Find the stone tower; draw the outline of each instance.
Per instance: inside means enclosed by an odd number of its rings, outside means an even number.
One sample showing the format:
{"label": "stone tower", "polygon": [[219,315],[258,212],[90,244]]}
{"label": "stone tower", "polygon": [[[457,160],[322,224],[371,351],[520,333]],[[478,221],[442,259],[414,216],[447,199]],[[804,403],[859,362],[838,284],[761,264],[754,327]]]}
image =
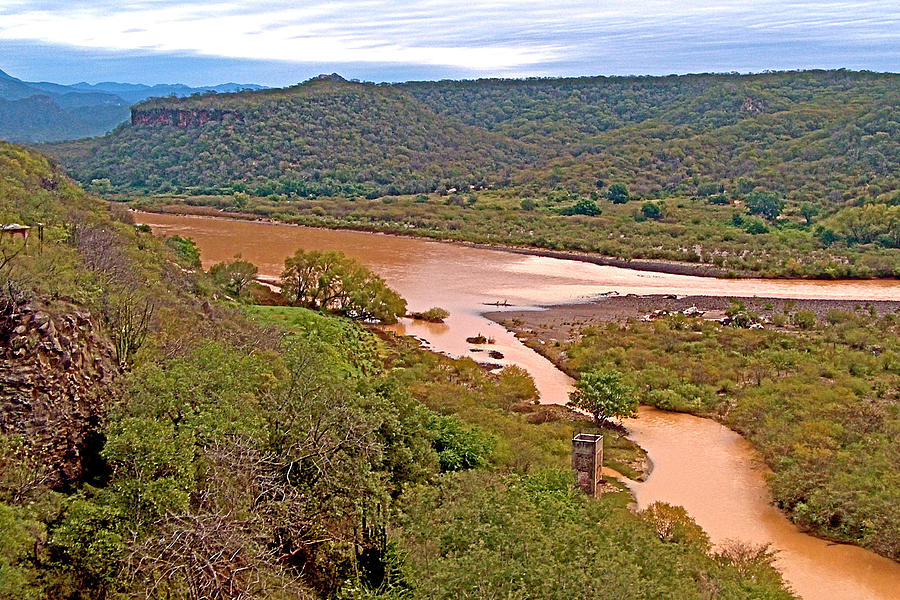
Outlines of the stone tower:
{"label": "stone tower", "polygon": [[573,438],[572,457],[573,469],[577,472],[578,486],[586,493],[594,497],[599,495],[599,485],[602,481],[603,443],[603,437],[599,434],[590,434],[580,433]]}

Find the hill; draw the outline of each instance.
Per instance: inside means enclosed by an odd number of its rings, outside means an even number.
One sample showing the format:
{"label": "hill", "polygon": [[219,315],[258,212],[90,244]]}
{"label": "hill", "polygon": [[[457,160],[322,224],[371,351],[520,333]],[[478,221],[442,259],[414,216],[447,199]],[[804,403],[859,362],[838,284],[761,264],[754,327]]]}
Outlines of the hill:
{"label": "hill", "polygon": [[[834,206],[851,199],[898,189],[900,134],[894,115],[900,103],[900,75],[839,71],[814,71],[751,75],[721,75],[421,82],[380,87],[319,79],[287,90],[178,100],[161,98],[134,107],[133,126],[149,125],[152,111],[213,110],[239,106],[243,123],[235,129],[214,126],[202,132],[203,142],[181,150],[176,147],[185,140],[174,131],[141,130],[158,146],[154,154],[185,159],[176,177],[149,181],[137,174],[128,157],[141,154],[144,137],[126,126],[83,152],[63,146],[53,150],[80,180],[107,175],[117,186],[160,191],[165,182],[178,188],[214,185],[224,189],[249,175],[273,180],[288,179],[370,182],[387,194],[387,183],[397,187],[412,174],[404,165],[422,169],[422,183],[441,177],[448,188],[464,181],[497,180],[526,163],[522,156],[540,156],[537,168],[518,172],[514,181],[528,191],[563,188],[585,194],[611,181],[624,181],[638,196],[658,198],[678,194],[692,195],[712,188],[738,192],[739,186],[764,188],[782,194],[787,200]],[[497,144],[484,164],[430,168],[431,157],[409,163],[405,153],[420,153],[448,140],[430,139],[444,127],[466,137]],[[348,120],[350,89],[358,97],[390,97],[398,103],[396,113],[357,114]],[[211,165],[224,163],[241,142],[255,147],[242,156],[253,161],[248,173],[226,168],[218,173],[205,172]],[[357,159],[364,146],[376,163],[396,155],[401,170],[383,173]],[[342,138],[360,146],[345,163],[333,154],[334,141],[315,140],[319,136]],[[267,127],[281,135],[289,131],[296,143],[275,143],[265,139]],[[145,168],[156,176],[170,166],[151,156]],[[420,127],[410,109],[429,110],[427,130]],[[374,133],[384,137],[367,145],[363,138]],[[419,184],[404,186],[417,191],[434,191]],[[253,136],[252,142],[234,136]],[[473,129],[460,129],[460,121]]]}
{"label": "hill", "polygon": [[515,170],[530,164],[536,153],[517,141],[439,115],[391,87],[360,84],[331,78],[319,78],[292,88],[176,99],[154,99],[133,107],[131,124],[120,127],[103,139],[74,142],[48,148],[81,182],[108,178],[117,189],[167,191],[191,188],[201,192],[249,191],[255,195],[367,195],[374,197],[390,193],[413,193],[430,191],[439,186],[479,186],[507,182]]}
{"label": "hill", "polygon": [[109,82],[91,85],[86,83],[64,85],[48,82],[26,82],[0,71],[0,139],[18,142],[41,143],[102,135],[129,118],[129,105],[156,96],[187,96],[193,94],[215,92],[233,92],[245,89],[262,89],[262,86],[238,84],[233,83],[195,88],[180,84],[151,86],[138,84],[124,84]]}
{"label": "hill", "polygon": [[134,107],[131,122],[102,138],[45,147],[81,182],[100,181],[98,191],[173,196],[192,204],[208,204],[316,225],[355,227],[472,241],[598,253],[625,260],[642,259],[701,263],[705,272],[797,277],[900,277],[900,125],[895,116],[900,105],[900,75],[835,70],[760,74],[420,82],[392,85],[357,84],[328,75],[288,89],[148,101]]}

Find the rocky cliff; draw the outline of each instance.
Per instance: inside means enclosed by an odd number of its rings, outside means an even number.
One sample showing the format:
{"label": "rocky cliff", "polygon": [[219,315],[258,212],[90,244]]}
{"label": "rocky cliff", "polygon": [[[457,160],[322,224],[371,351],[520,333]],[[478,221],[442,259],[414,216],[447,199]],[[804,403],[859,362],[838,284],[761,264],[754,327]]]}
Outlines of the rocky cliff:
{"label": "rocky cliff", "polygon": [[69,305],[50,306],[7,289],[0,298],[0,432],[7,434],[22,434],[35,456],[54,469],[50,474],[54,485],[68,485],[83,478],[99,446],[99,424],[104,412],[104,398],[118,371],[114,349],[89,313]]}
{"label": "rocky cliff", "polygon": [[181,128],[194,127],[213,121],[242,121],[243,117],[240,113],[233,111],[213,109],[186,109],[154,108],[152,109],[133,109],[131,119],[132,125],[149,126],[172,126]]}

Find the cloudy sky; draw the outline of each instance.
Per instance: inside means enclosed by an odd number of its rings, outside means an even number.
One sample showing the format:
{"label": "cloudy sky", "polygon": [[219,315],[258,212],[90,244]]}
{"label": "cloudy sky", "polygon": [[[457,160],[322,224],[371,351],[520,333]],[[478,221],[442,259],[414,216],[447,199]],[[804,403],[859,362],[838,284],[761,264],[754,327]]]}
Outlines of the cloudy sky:
{"label": "cloudy sky", "polygon": [[500,0],[457,2],[438,0],[282,1],[217,2],[184,0],[0,0],[0,69],[23,79],[74,83],[79,81],[180,82],[197,85],[232,81],[279,85],[292,84],[323,72],[338,72],[346,77],[375,81],[454,78],[608,74],[656,74],[838,67],[900,72],[900,0],[846,1],[704,0]]}

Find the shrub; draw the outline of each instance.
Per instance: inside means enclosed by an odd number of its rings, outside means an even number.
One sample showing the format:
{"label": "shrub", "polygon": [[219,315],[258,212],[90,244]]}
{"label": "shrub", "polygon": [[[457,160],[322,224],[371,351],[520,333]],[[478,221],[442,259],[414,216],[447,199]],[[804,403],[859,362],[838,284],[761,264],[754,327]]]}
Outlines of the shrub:
{"label": "shrub", "polygon": [[798,310],[792,317],[792,323],[799,328],[806,330],[813,329],[817,322],[817,316],[815,312],[808,310]]}
{"label": "shrub", "polygon": [[630,199],[630,194],[627,186],[623,183],[612,183],[607,192],[607,199],[614,204],[622,204],[628,202]]}
{"label": "shrub", "polygon": [[434,416],[428,424],[428,428],[434,435],[433,447],[438,454],[441,470],[443,472],[463,470],[480,467],[486,465],[495,446],[495,440],[491,437],[482,433],[475,428],[468,428],[455,416]]}
{"label": "shrub", "polygon": [[433,307],[423,312],[415,312],[410,315],[414,319],[422,320],[434,323],[442,323],[450,315],[449,311],[439,307]]}
{"label": "shrub", "polygon": [[641,208],[641,212],[644,218],[654,220],[661,218],[662,212],[660,207],[657,203],[651,202],[644,202]]}

